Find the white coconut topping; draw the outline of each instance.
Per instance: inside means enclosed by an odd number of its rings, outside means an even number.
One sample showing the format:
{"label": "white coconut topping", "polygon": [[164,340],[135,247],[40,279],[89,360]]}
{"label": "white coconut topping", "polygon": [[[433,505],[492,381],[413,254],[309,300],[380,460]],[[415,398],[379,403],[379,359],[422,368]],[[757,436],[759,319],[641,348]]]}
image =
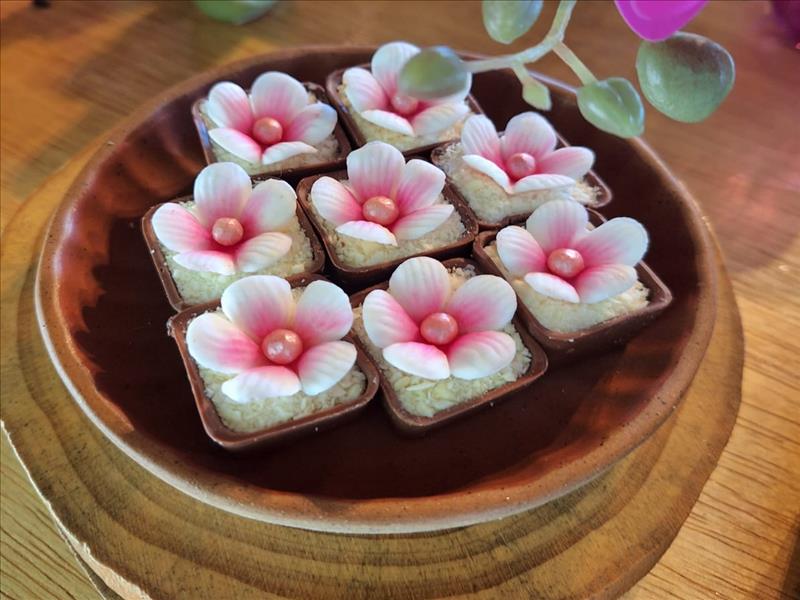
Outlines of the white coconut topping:
{"label": "white coconut topping", "polygon": [[592,205],[596,200],[599,188],[590,186],[584,179],[572,186],[510,195],[488,176],[470,167],[462,160],[463,149],[460,143],[454,143],[443,150],[439,165],[481,221],[497,223],[510,216],[521,215],[527,216],[540,206],[548,201],[560,199],[573,199],[584,205]]}
{"label": "white coconut topping", "polygon": [[537,292],[521,278],[512,276],[504,267],[498,255],[495,241],[485,247],[485,252],[501,271],[505,279],[511,284],[526,307],[543,326],[554,331],[567,333],[579,331],[621,315],[627,314],[640,310],[648,305],[649,290],[638,280],[628,291],[596,303],[572,303],[546,296]]}
{"label": "white coconut topping", "polygon": [[[493,375],[473,380],[467,380],[451,377],[441,380],[431,380],[408,374],[389,364],[382,356],[382,350],[372,343],[366,333],[361,316],[362,307],[354,308],[354,318],[353,331],[358,336],[396,394],[403,408],[412,415],[431,417],[438,412],[478,397],[489,391],[516,380],[528,370],[531,360],[531,355],[513,324],[509,324],[502,330],[511,336],[516,346],[516,353],[511,363]],[[461,286],[466,280],[475,275],[475,271],[471,267],[464,269],[460,268],[450,270],[450,278],[453,291]]]}
{"label": "white coconut topping", "polygon": [[[466,230],[457,211],[453,212],[444,223],[432,231],[415,240],[399,240],[396,246],[363,240],[336,232],[334,224],[321,216],[317,211],[312,202],[310,202],[312,212],[317,223],[321,224],[334,252],[341,263],[348,267],[355,268],[374,265],[422,253],[430,252],[455,242],[466,235]],[[440,194],[437,203],[447,203],[446,199]]]}
{"label": "white coconut topping", "polygon": [[[187,269],[176,262],[174,257],[177,253],[170,250],[158,242],[165,257],[165,263],[183,299],[190,304],[199,304],[219,299],[227,286],[237,280],[250,275],[274,275],[285,277],[310,271],[314,260],[311,245],[295,214],[282,232],[292,238],[292,244],[287,254],[265,269],[249,273],[239,272],[229,275]],[[180,203],[185,208],[193,212],[195,201]]]}
{"label": "white coconut topping", "polygon": [[469,112],[463,118],[451,127],[442,131],[422,136],[409,136],[384,128],[364,119],[358,112],[354,110],[346,94],[346,84],[340,84],[338,91],[342,101],[367,142],[374,141],[380,141],[385,142],[404,152],[413,149],[429,145],[442,143],[460,138],[460,134],[465,120],[475,113]]}

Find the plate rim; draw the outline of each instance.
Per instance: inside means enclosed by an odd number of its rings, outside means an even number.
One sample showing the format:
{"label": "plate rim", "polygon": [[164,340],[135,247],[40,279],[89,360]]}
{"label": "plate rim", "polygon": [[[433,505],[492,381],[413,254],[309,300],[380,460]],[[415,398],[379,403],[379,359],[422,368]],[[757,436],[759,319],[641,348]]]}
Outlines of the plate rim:
{"label": "plate rim", "polygon": [[[256,55],[212,68],[172,86],[139,108],[114,128],[73,181],[49,221],[36,268],[34,299],[37,324],[49,357],[63,383],[84,414],[119,449],[145,469],[182,492],[202,502],[243,517],[291,527],[331,533],[362,534],[415,533],[461,527],[506,517],[542,505],[590,482],[649,438],[677,407],[693,379],[710,340],[715,321],[717,276],[713,263],[713,245],[706,221],[696,200],[646,143],[637,137],[626,141],[681,199],[680,208],[697,249],[694,259],[698,274],[697,311],[693,328],[686,341],[687,351],[641,411],[622,430],[613,431],[602,444],[571,464],[570,469],[556,468],[535,479],[509,486],[469,491],[455,490],[442,494],[412,498],[386,498],[346,500],[252,487],[227,474],[213,473],[179,461],[170,460],[169,451],[163,444],[136,431],[121,413],[111,409],[93,383],[91,373],[76,356],[76,350],[58,307],[58,287],[53,257],[58,249],[72,205],[88,176],[113,153],[114,148],[160,107],[215,81],[264,62],[310,53],[347,52],[356,55],[374,51],[376,46],[310,45]],[[573,88],[547,77],[541,77],[548,85],[570,92]]]}

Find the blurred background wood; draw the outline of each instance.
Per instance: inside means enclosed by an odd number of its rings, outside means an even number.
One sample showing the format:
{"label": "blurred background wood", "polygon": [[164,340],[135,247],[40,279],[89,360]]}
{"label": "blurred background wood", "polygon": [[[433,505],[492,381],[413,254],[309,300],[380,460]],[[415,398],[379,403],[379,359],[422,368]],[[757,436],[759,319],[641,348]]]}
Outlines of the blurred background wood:
{"label": "blurred background wood", "polygon": [[[768,2],[711,2],[687,29],[710,37],[730,50],[737,64],[737,83],[720,111],[699,125],[678,124],[648,109],[646,138],[699,200],[719,238],[743,318],[747,346],[741,410],[731,440],[682,531],[656,567],[628,595],[632,598],[799,598],[800,416],[800,302],[797,297],[800,281],[800,132],[797,103],[800,92],[800,56],[770,15]],[[421,45],[445,43],[458,48],[495,54],[508,50],[490,40],[482,29],[478,2],[282,2],[264,18],[241,28],[214,22],[185,2],[56,2],[41,10],[26,2],[0,2],[0,129],[0,192],[0,226],[4,231],[28,196],[68,160],[148,98],[187,77],[218,64],[278,48],[309,43],[377,43],[403,38]],[[59,536],[4,438],[2,442],[2,596],[12,598],[93,598],[98,596]],[[623,75],[635,81],[634,62],[638,41],[608,2],[581,2],[568,33],[568,42],[598,76]],[[574,83],[570,71],[550,56],[536,65],[545,73]],[[550,2],[527,40],[536,40],[548,26],[554,7]],[[523,40],[509,49],[525,47]]]}

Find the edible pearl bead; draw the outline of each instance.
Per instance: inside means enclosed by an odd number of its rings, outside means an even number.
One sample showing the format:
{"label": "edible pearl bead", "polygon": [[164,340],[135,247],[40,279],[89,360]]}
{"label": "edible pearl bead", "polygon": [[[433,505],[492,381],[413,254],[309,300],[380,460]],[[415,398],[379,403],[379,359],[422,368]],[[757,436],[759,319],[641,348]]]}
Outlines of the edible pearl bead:
{"label": "edible pearl bead", "polygon": [[506,164],[508,173],[515,179],[518,180],[534,173],[536,169],[536,161],[533,156],[524,152],[511,155]]}
{"label": "edible pearl bead", "polygon": [[219,218],[214,223],[212,229],[212,238],[218,243],[224,246],[230,246],[239,242],[243,236],[243,227],[237,219],[233,218]]}
{"label": "edible pearl bead", "polygon": [[265,146],[269,146],[280,142],[283,136],[283,128],[280,123],[276,119],[269,117],[264,117],[254,122],[252,129],[252,137]]}
{"label": "edible pearl bead", "polygon": [[548,258],[547,263],[548,269],[554,274],[560,277],[569,279],[578,275],[584,268],[584,260],[580,253],[573,249],[563,248],[552,251]]}
{"label": "edible pearl bead", "polygon": [[362,214],[366,220],[382,225],[390,225],[399,217],[399,209],[395,201],[390,198],[383,196],[375,196],[365,201],[362,207]]}
{"label": "edible pearl bead", "polygon": [[457,337],[459,330],[457,320],[452,316],[443,312],[439,312],[431,314],[424,319],[420,326],[420,332],[423,338],[430,343],[438,345],[442,345],[450,343]]}
{"label": "edible pearl bead", "polygon": [[404,115],[412,113],[418,108],[419,104],[418,100],[409,96],[398,94],[392,98],[391,103],[396,112]]}
{"label": "edible pearl bead", "polygon": [[288,329],[276,329],[264,338],[262,345],[262,350],[266,357],[273,363],[280,365],[284,365],[289,364],[296,360],[302,353],[303,349],[303,342],[298,334]]}

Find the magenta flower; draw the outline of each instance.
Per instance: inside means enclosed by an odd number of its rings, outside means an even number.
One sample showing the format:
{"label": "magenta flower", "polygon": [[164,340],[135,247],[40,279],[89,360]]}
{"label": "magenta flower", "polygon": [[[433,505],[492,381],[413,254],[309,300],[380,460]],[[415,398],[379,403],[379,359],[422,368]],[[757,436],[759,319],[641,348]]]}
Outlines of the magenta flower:
{"label": "magenta flower", "polygon": [[624,217],[611,219],[591,231],[587,230],[588,214],[583,206],[571,200],[557,200],[546,203],[530,216],[524,228],[517,226],[506,227],[497,233],[497,250],[502,264],[512,276],[520,277],[538,293],[571,303],[596,303],[626,291],[638,280],[634,266],[642,259],[648,245],[648,233],[638,221]]}
{"label": "magenta flower", "polygon": [[466,100],[472,80],[460,93],[442,99],[422,101],[399,93],[397,80],[400,72],[407,61],[420,52],[419,48],[405,42],[392,42],[382,46],[374,54],[371,63],[371,71],[358,67],[347,69],[343,75],[345,94],[354,110],[369,122],[394,132],[409,136],[426,136],[446,130],[454,125],[470,112]]}
{"label": "magenta flower", "polygon": [[642,39],[655,42],[667,39],[679,30],[695,17],[702,9],[709,0],[614,0],[618,10],[630,28]]}
{"label": "magenta flower", "polygon": [[209,92],[207,110],[209,117],[218,126],[209,130],[210,138],[227,151],[248,162],[266,165],[276,163],[300,154],[318,152],[314,146],[329,137],[335,128],[337,120],[336,110],[322,102],[312,102],[306,89],[300,82],[285,73],[277,72],[268,72],[259,76],[253,84],[249,95],[239,86],[231,82],[217,83]]}
{"label": "magenta flower", "polygon": [[239,272],[254,272],[268,267],[286,254],[292,246],[291,236],[281,232],[296,213],[296,196],[294,190],[284,181],[273,179],[260,183],[253,189],[249,176],[241,167],[233,163],[215,163],[204,168],[195,180],[193,201],[197,204],[190,210],[177,203],[165,203],[153,214],[152,225],[156,236],[162,245],[176,253],[174,260],[187,269],[229,275]]}
{"label": "magenta flower", "polygon": [[545,118],[533,111],[516,115],[509,121],[503,135],[499,136],[492,121],[483,115],[474,115],[467,120],[462,131],[461,142],[464,154],[463,159],[468,166],[489,177],[509,195],[573,185],[589,171],[594,161],[594,153],[586,148],[573,146],[556,149],[557,139],[554,129]]}
{"label": "magenta flower", "polygon": [[515,342],[507,333],[500,331],[511,321],[517,306],[515,293],[509,284],[501,278],[490,275],[478,275],[470,278],[453,293],[448,270],[439,262],[427,256],[407,260],[397,268],[390,279],[388,291],[376,290],[369,293],[363,303],[363,323],[369,339],[382,350],[383,358],[397,369],[419,377],[438,380],[448,378],[475,379],[491,375],[510,364],[516,352]]}
{"label": "magenta flower", "polygon": [[340,339],[350,331],[353,317],[348,297],[338,286],[326,281],[314,281],[306,287],[298,301],[294,301],[290,284],[285,280],[276,276],[258,275],[244,278],[230,285],[222,295],[221,304],[222,313],[205,313],[192,320],[187,329],[186,337],[189,353],[198,364],[214,371],[235,376],[222,384],[222,392],[236,402],[245,403],[260,399],[292,395],[300,391],[312,396],[328,390],[341,380],[354,365],[357,353],[353,344]]}
{"label": "magenta flower", "polygon": [[455,208],[448,203],[437,202],[445,182],[445,174],[432,164],[416,159],[406,162],[401,152],[389,144],[373,141],[347,156],[347,170],[349,181],[347,185],[330,177],[323,177],[314,182],[311,191],[311,202],[322,217],[335,225],[337,233],[364,240],[397,246],[398,240],[416,240],[437,228],[448,219]]}

